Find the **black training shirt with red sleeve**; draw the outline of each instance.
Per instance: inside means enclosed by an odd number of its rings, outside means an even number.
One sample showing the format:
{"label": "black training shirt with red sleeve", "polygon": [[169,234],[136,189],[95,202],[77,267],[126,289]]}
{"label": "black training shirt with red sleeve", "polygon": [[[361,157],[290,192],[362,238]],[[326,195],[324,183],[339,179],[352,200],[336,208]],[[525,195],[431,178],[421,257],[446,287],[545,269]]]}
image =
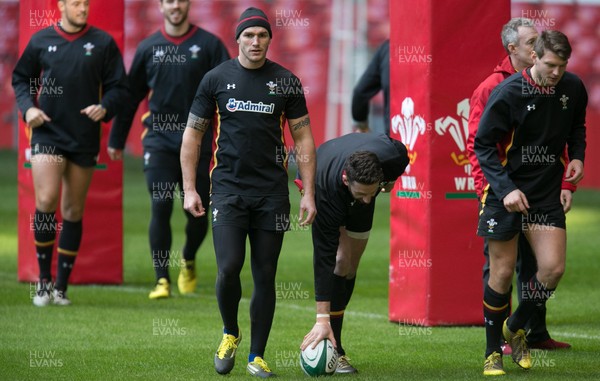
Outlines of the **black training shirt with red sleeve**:
{"label": "black training shirt with red sleeve", "polygon": [[284,135],[284,127],[287,119],[296,119],[308,114],[304,93],[300,80],[288,70],[278,64],[268,60],[258,69],[245,69],[236,57],[220,65],[208,73],[201,82],[191,108],[190,113],[202,118],[211,119],[217,113],[217,123],[214,128],[215,142],[215,149],[211,171],[211,193],[223,193],[254,196],[277,195],[288,195],[287,152]]}
{"label": "black training shirt with red sleeve", "polygon": [[12,82],[15,92],[18,106],[24,116],[30,107],[39,107],[52,120],[32,130],[31,145],[42,143],[55,146],[68,152],[98,154],[100,145],[100,122],[95,122],[79,111],[91,105],[101,104],[107,111],[104,121],[108,121],[119,111],[127,96],[126,77],[121,54],[114,40],[108,33],[89,25],[77,33],[68,33],[55,25],[34,33],[14,69]]}

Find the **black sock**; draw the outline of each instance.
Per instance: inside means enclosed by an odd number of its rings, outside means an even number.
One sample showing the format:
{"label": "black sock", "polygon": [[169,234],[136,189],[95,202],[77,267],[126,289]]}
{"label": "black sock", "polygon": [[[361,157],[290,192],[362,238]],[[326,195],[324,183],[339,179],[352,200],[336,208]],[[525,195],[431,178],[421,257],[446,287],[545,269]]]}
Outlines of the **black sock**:
{"label": "black sock", "polygon": [[547,288],[545,284],[539,282],[535,274],[531,279],[522,289],[521,301],[518,307],[508,320],[508,328],[513,332],[524,328],[526,323],[530,319],[537,309],[545,306],[546,301],[551,297],[555,290]]}
{"label": "black sock", "polygon": [[486,350],[485,355],[486,359],[492,352],[502,353],[501,347],[502,331],[503,323],[507,315],[509,308],[510,293],[504,294],[496,293],[487,283],[484,290],[483,311],[485,320],[486,336]]}
{"label": "black sock", "polygon": [[40,282],[45,283],[51,282],[51,269],[53,250],[56,237],[57,225],[55,212],[41,212],[36,209],[32,226],[34,232],[34,236],[36,251],[40,274],[39,276]]}
{"label": "black sock", "polygon": [[331,297],[330,316],[330,322],[334,337],[337,343],[337,351],[339,356],[346,355],[342,345],[341,333],[342,329],[345,309],[347,296],[346,288],[347,284],[347,278],[333,274],[333,285]]}
{"label": "black sock", "polygon": [[170,254],[170,250],[152,250],[152,259],[153,267],[155,271],[156,279],[157,281],[162,278],[166,278],[170,284],[169,268]]}
{"label": "black sock", "polygon": [[346,278],[346,295],[345,306],[347,307],[353,293],[356,280],[356,276],[352,277],[354,278]]}
{"label": "black sock", "polygon": [[55,289],[61,292],[65,292],[67,288],[70,275],[80,246],[82,234],[82,221],[73,222],[71,221],[63,220],[62,230],[59,238],[58,251],[58,268]]}

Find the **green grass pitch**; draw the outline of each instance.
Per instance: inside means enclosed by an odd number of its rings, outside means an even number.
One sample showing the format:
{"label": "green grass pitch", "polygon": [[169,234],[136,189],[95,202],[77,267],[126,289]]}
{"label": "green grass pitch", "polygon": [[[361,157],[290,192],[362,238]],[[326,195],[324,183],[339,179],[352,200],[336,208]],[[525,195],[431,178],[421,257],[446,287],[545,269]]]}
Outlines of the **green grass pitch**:
{"label": "green grass pitch", "polygon": [[[213,369],[213,356],[221,337],[221,324],[214,293],[215,262],[210,235],[204,243],[198,256],[199,289],[196,295],[187,298],[176,295],[169,300],[151,301],[146,297],[153,282],[147,235],[149,202],[139,158],[127,157],[125,162],[124,237],[124,284],[120,286],[70,286],[70,296],[75,304],[67,308],[35,308],[30,301],[30,284],[17,282],[16,177],[16,154],[11,151],[0,151],[0,198],[0,380],[248,380],[245,368],[250,339],[248,310],[252,287],[248,263],[242,272],[243,294],[239,316],[241,328],[245,336],[240,346],[236,367],[227,377],[218,376]],[[378,198],[375,226],[360,268],[355,292],[345,319],[344,341],[347,352],[361,373],[344,378],[357,380],[482,380],[484,329],[480,327],[440,327],[403,330],[387,320],[389,236],[389,195]],[[548,323],[551,334],[557,339],[568,341],[574,345],[571,350],[559,352],[534,352],[534,369],[524,372],[505,357],[506,379],[525,380],[600,380],[600,284],[598,280],[600,271],[600,192],[581,190],[575,194],[574,208],[568,215],[569,234],[567,270],[554,299],[548,303]],[[279,297],[274,322],[265,358],[281,380],[308,380],[299,368],[298,346],[314,322],[311,244],[309,231],[291,231],[286,235],[277,278]],[[183,241],[183,214],[176,207],[173,217],[174,242],[173,251],[180,249]],[[291,185],[293,208],[298,206],[297,191]],[[176,280],[177,272],[172,268],[171,277]]]}

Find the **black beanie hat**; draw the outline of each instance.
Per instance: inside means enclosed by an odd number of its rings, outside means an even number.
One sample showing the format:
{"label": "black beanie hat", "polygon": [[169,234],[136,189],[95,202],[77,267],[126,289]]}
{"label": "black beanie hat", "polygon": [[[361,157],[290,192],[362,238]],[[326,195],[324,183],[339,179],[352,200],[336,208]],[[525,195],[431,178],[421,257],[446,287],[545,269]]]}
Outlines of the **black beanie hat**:
{"label": "black beanie hat", "polygon": [[238,21],[235,38],[237,40],[242,32],[247,28],[251,27],[256,26],[264,27],[268,32],[270,37],[272,38],[272,33],[270,24],[265,13],[261,10],[253,7],[249,7],[242,13]]}

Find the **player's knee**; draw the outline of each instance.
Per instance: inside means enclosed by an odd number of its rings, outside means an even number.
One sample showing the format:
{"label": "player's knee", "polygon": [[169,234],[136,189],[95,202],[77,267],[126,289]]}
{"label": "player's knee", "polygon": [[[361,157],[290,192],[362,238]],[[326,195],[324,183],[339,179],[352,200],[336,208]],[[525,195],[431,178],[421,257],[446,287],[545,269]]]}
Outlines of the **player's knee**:
{"label": "player's knee", "polygon": [[58,198],[51,195],[43,194],[37,194],[36,197],[36,209],[43,212],[52,212],[56,210],[58,203]]}
{"label": "player's knee", "polygon": [[239,273],[237,274],[229,269],[226,268],[224,269],[219,270],[217,277],[217,283],[218,283],[222,285],[234,284],[239,282]]}
{"label": "player's knee", "polygon": [[513,275],[513,269],[509,267],[500,267],[495,271],[497,278],[504,282],[505,283],[511,283]]}
{"label": "player's knee", "polygon": [[563,275],[565,270],[564,264],[560,264],[548,268],[540,269],[539,274],[539,280],[543,282],[551,285],[555,285],[559,282]]}
{"label": "player's knee", "polygon": [[504,292],[509,289],[512,282],[513,273],[513,269],[509,267],[499,267],[490,272],[490,276],[489,281],[490,286],[498,292]]}
{"label": "player's knee", "polygon": [[336,263],[334,271],[335,274],[339,276],[347,276],[351,271],[351,264],[349,259],[345,257],[341,257],[338,255],[336,259]]}

